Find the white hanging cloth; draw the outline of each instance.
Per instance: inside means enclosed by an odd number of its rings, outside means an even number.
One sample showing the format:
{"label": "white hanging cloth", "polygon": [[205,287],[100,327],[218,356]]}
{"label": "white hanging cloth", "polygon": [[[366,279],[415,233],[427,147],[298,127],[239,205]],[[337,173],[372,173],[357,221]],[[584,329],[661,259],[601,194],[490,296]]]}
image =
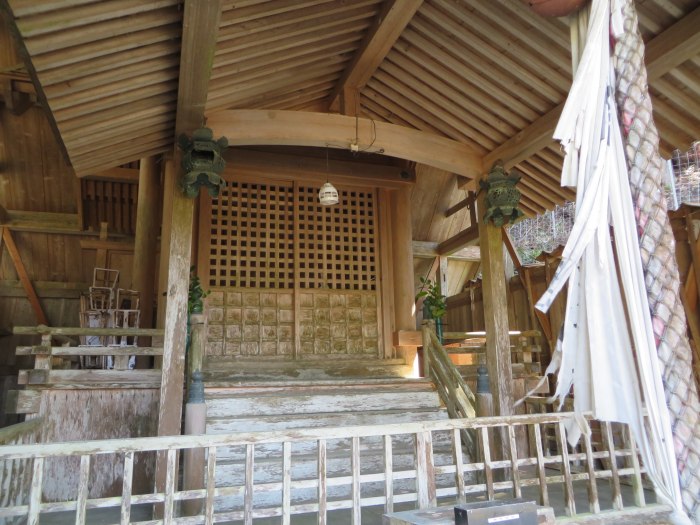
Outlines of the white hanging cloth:
{"label": "white hanging cloth", "polygon": [[[547,373],[559,371],[555,396],[561,403],[574,386],[574,413],[592,412],[596,420],[627,423],[639,446],[642,459],[659,499],[675,509],[671,520],[676,524],[691,524],[683,509],[670,424],[658,362],[643,274],[624,150],[614,95],[615,83],[609,34],[618,35],[622,32],[619,0],[593,0],[585,48],[554,137],[562,143],[565,153],[561,185],[576,187],[576,218],[560,264],[548,289],[535,306],[543,312],[548,310],[557,294],[568,280],[566,314],[561,339]],[[581,416],[568,426],[568,442],[575,445],[582,432],[590,432]],[[611,225],[615,235],[614,252],[610,232]],[[616,267],[615,254],[619,265],[620,284]],[[645,407],[649,417],[644,418]]]}

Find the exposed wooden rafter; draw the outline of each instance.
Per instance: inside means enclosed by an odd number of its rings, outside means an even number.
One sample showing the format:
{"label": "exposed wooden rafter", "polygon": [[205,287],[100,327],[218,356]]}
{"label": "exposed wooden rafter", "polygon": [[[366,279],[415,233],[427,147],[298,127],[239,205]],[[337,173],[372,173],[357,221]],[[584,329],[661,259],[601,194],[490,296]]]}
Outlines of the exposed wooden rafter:
{"label": "exposed wooden rafter", "polygon": [[227,136],[230,145],[290,145],[349,149],[354,139],[358,138],[360,150],[366,149],[370,151],[417,162],[469,177],[477,177],[481,170],[481,157],[465,144],[433,134],[397,125],[341,115],[295,111],[237,110],[225,110],[208,115],[207,124],[214,132],[215,136]]}
{"label": "exposed wooden rafter", "polygon": [[[700,25],[700,7],[657,36],[646,45],[646,66],[648,79],[650,83],[661,77],[682,63],[700,53],[700,33],[697,29]],[[503,160],[505,167],[509,168],[530,157],[544,148],[553,141],[552,136],[564,105],[563,103],[548,112],[495,149],[483,157],[483,164],[485,171],[498,159]]]}
{"label": "exposed wooden rafter", "polygon": [[79,178],[87,178],[96,180],[100,180],[118,182],[139,182],[139,168],[126,168],[116,167],[90,174],[84,173],[79,173],[77,174]]}
{"label": "exposed wooden rafter", "polygon": [[[442,256],[439,252],[439,243],[426,241],[417,241],[413,240],[413,256],[419,258],[436,258]],[[449,259],[470,262],[476,262],[480,261],[480,248],[477,246],[466,246],[448,255],[442,255]]]}
{"label": "exposed wooden rafter", "polygon": [[329,110],[338,110],[340,97],[347,91],[351,92],[360,90],[372,76],[421,5],[424,0],[388,0],[384,8],[370,29],[352,61],[341,77],[339,81],[329,98]]}
{"label": "exposed wooden rafter", "polygon": [[438,244],[438,254],[449,256],[460,250],[479,239],[479,233],[477,224],[473,224],[473,225],[465,229],[453,236]]}

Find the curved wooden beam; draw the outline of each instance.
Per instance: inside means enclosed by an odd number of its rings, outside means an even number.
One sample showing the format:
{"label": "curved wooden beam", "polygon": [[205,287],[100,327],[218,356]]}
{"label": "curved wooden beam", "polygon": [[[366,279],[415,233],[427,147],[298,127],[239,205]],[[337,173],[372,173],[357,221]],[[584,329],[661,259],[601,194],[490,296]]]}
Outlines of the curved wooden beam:
{"label": "curved wooden beam", "polygon": [[397,125],[335,114],[274,110],[223,110],[207,115],[207,126],[212,129],[215,137],[226,136],[230,145],[288,145],[318,147],[329,147],[350,150],[352,144],[357,144],[360,151],[367,151],[414,161],[475,179],[480,175],[482,162],[480,156],[467,145],[444,137]]}

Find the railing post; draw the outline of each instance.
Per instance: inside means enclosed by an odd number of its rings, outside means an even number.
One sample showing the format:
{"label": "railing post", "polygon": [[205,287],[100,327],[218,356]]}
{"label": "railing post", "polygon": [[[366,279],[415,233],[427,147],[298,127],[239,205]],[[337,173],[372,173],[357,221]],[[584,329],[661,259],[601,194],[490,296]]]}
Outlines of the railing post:
{"label": "railing post", "polygon": [[188,377],[191,378],[194,372],[202,370],[204,351],[204,347],[206,339],[205,328],[205,318],[204,314],[190,314],[190,345],[188,359]]}
{"label": "railing post", "polygon": [[416,448],[415,453],[416,489],[418,506],[421,510],[436,505],[436,485],[433,454],[432,435],[430,431],[415,433],[415,444]]}
{"label": "railing post", "polygon": [[476,405],[477,417],[487,417],[493,415],[493,402],[489,382],[488,370],[484,363],[480,363],[477,372]]}
{"label": "railing post", "polygon": [[[204,398],[204,387],[201,371],[196,370],[192,375],[188,391],[188,398],[185,415],[185,435],[200,435],[206,433],[206,406]],[[184,451],[184,461],[183,484],[184,490],[201,489],[205,487],[205,448],[189,448]],[[183,502],[183,512],[186,517],[202,513],[202,499],[188,499]]]}
{"label": "railing post", "polygon": [[430,350],[432,342],[431,343],[430,331],[435,329],[434,320],[430,319],[422,320],[423,357],[423,376],[430,379],[430,370],[431,350]]}

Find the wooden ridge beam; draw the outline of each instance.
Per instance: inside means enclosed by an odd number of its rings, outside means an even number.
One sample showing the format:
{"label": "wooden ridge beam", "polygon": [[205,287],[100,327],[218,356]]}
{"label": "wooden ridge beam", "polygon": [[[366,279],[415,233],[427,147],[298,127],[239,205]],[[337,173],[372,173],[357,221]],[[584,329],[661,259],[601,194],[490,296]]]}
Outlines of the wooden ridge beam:
{"label": "wooden ridge beam", "polygon": [[471,243],[475,241],[479,238],[479,233],[477,225],[474,224],[439,244],[437,249],[440,255],[449,256],[460,250]]}
{"label": "wooden ridge beam", "polygon": [[207,124],[213,131],[215,136],[227,136],[230,146],[249,145],[288,145],[350,149],[350,144],[358,138],[360,150],[368,148],[372,152],[414,161],[475,179],[481,172],[481,156],[465,144],[433,134],[393,124],[335,114],[276,110],[222,110],[208,115]]}
{"label": "wooden ridge beam", "polygon": [[228,148],[223,155],[229,166],[225,173],[235,179],[247,176],[262,178],[286,179],[318,183],[324,181],[331,176],[333,183],[365,186],[370,185],[395,189],[415,182],[415,173],[395,166],[349,161],[319,158],[295,155],[263,152],[238,148]]}
{"label": "wooden ridge beam", "polygon": [[469,261],[476,262],[481,261],[480,248],[477,246],[467,246],[460,249],[449,255],[440,254],[438,250],[439,242],[419,241],[413,240],[413,256],[419,258],[433,258],[441,256],[445,256],[451,260]]}
{"label": "wooden ridge beam", "polygon": [[361,89],[369,80],[382,62],[422,4],[424,0],[389,0],[368,31],[364,40],[353,59],[341,77],[338,83],[329,97],[328,107],[332,110],[337,109],[341,95],[347,90],[354,91]]}
{"label": "wooden ridge beam", "polygon": [[[648,78],[650,83],[664,75],[679,65],[700,53],[700,33],[697,29],[700,25],[700,6],[647,43],[645,47],[646,66]],[[486,173],[497,159],[503,160],[506,169],[516,165],[544,148],[554,140],[552,136],[565,103],[561,103],[492,151],[483,157],[483,168]]]}

